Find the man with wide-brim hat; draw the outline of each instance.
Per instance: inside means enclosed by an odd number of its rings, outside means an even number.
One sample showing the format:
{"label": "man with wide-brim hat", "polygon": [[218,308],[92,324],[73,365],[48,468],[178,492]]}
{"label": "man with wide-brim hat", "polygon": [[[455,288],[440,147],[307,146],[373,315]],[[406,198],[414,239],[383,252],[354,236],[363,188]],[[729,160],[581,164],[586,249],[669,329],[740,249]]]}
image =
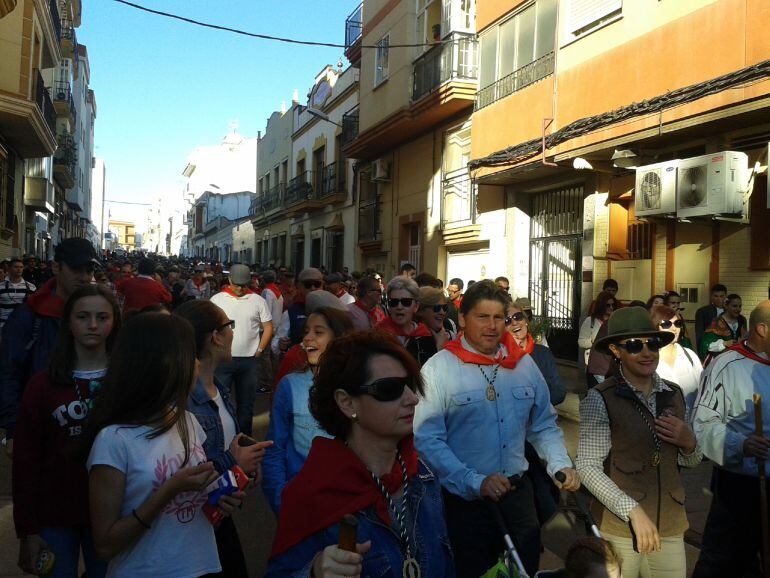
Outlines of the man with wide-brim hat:
{"label": "man with wide-brim hat", "polygon": [[623,577],[636,578],[645,558],[651,576],[685,576],[686,568],[683,535],[688,526],[684,505],[684,492],[679,471],[679,466],[694,467],[702,460],[694,435],[685,420],[685,403],[681,389],[675,384],[663,380],[656,373],[660,349],[672,341],[673,334],[658,330],[645,308],[629,307],[613,312],[608,321],[607,335],[593,343],[597,350],[612,356],[616,373],[589,391],[580,408],[580,437],[576,466],[582,482],[595,497],[594,514],[601,533],[623,556]]}

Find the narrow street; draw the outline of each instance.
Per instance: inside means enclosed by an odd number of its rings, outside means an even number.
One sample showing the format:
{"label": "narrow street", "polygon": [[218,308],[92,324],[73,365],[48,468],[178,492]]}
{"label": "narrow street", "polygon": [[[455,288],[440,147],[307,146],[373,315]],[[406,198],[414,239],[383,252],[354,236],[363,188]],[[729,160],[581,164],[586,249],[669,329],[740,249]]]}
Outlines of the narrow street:
{"label": "narrow street", "polygon": [[[235,518],[251,576],[257,578],[263,575],[270,550],[275,529],[275,519],[260,490],[256,488]],[[682,470],[687,497],[687,509],[690,529],[685,535],[689,577],[697,559],[701,537],[710,502],[709,485],[711,466],[705,463],[694,470]],[[574,540],[585,535],[583,523],[576,517],[574,508],[568,504],[562,504],[560,511],[545,527],[543,532],[544,552],[540,569],[559,568],[569,546]],[[11,472],[10,461],[3,456],[0,460],[0,561],[0,578],[25,575],[16,566],[18,546],[13,529],[11,493]],[[571,393],[559,409],[561,415],[560,422],[570,454],[575,455],[578,439],[578,394]],[[257,398],[254,436],[262,440],[266,435],[268,420],[268,399],[265,395]],[[570,367],[561,366],[560,370],[568,386],[568,391],[579,391],[583,386],[577,371]]]}

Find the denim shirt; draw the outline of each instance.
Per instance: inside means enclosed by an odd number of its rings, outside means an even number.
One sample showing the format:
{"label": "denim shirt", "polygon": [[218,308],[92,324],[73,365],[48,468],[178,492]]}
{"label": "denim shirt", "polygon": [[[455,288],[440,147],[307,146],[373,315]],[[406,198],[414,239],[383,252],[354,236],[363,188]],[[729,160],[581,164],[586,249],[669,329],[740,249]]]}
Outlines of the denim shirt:
{"label": "denim shirt", "polygon": [[[188,397],[188,411],[192,413],[200,424],[206,435],[206,439],[203,446],[207,458],[214,463],[216,469],[220,474],[230,469],[237,463],[229,449],[225,451],[224,431],[217,404],[208,393],[201,380],[197,380],[195,385]],[[238,423],[226,387],[225,389],[215,377],[214,382],[218,390],[223,402],[234,422],[236,433],[239,433]]]}
{"label": "denim shirt", "polygon": [[[411,511],[415,513],[413,533],[417,546],[416,559],[420,565],[423,577],[454,578],[455,570],[445,520],[440,486],[432,471],[420,460],[417,474],[411,479],[407,497]],[[357,542],[362,543],[371,539],[372,547],[363,557],[362,578],[400,578],[405,557],[400,541],[395,532],[378,517],[374,508],[370,507],[356,513],[358,524]],[[270,560],[265,578],[306,578],[310,576],[313,560],[325,547],[339,543],[339,525],[336,524],[307,538],[289,550]],[[312,504],[308,504],[308,510],[312,512]]]}
{"label": "denim shirt", "polygon": [[[486,476],[497,473],[507,476],[525,473],[530,468],[524,454],[525,441],[531,442],[539,456],[547,462],[547,470],[550,475],[573,464],[564,445],[563,433],[556,423],[556,412],[551,404],[549,391],[543,376],[530,355],[523,356],[513,369],[499,367],[492,391],[487,380],[493,378],[493,367],[464,362],[445,348],[429,359],[421,370],[425,384],[425,394],[416,407],[414,424],[415,444],[421,456],[434,470],[448,491],[467,500],[479,499],[481,483]],[[471,351],[470,345],[463,340],[464,346]]]}
{"label": "denim shirt", "polygon": [[332,438],[329,434],[321,428],[309,410],[309,391],[312,384],[313,375],[311,370],[287,374],[280,382],[274,399],[267,437],[274,442],[266,451],[263,463],[263,474],[262,489],[273,511],[277,513],[280,508],[281,494],[287,483],[297,475],[307,459],[313,439],[318,436]]}

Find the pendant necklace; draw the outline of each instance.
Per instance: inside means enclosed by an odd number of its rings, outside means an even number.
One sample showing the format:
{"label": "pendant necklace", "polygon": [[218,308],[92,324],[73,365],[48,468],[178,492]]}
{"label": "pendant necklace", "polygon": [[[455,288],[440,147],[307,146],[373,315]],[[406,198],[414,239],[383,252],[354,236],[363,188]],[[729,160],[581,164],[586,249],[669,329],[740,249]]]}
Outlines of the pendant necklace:
{"label": "pendant necklace", "polygon": [[400,507],[397,508],[392,497],[385,487],[382,481],[373,472],[369,471],[375,483],[385,499],[390,511],[396,513],[396,524],[402,546],[406,549],[404,562],[402,568],[402,574],[403,578],[421,578],[421,569],[414,555],[415,554],[407,528],[406,512],[407,508],[408,492],[408,484],[407,469],[400,451],[398,451],[397,458],[402,470],[402,482],[404,490],[402,500]]}
{"label": "pendant necklace", "polygon": [[497,396],[495,387],[495,383],[499,369],[499,365],[496,364],[491,379],[487,376],[481,365],[476,365],[485,379],[489,385],[486,389],[486,396],[489,401],[495,401]]}

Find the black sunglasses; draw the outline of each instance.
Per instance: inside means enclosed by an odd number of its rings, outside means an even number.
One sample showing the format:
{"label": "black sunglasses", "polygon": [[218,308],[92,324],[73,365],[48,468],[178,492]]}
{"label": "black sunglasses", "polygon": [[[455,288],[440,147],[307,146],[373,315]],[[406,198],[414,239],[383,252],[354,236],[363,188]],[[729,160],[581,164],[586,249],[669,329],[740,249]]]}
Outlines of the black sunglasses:
{"label": "black sunglasses", "polygon": [[363,394],[367,394],[382,402],[387,402],[394,401],[401,398],[405,387],[409,387],[413,392],[417,392],[414,380],[408,377],[387,377],[376,380],[372,383],[349,388],[350,393],[356,395]]}
{"label": "black sunglasses", "polygon": [[651,337],[646,339],[638,339],[634,338],[628,340],[624,343],[616,343],[615,345],[626,350],[629,354],[636,355],[641,352],[645,344],[651,352],[658,352],[664,345],[663,340],[659,337]]}
{"label": "black sunglasses", "polygon": [[524,320],[526,315],[522,312],[517,312],[510,316],[506,316],[505,319],[505,323],[506,325],[510,325],[513,321],[515,321],[519,322]]}
{"label": "black sunglasses", "polygon": [[306,280],[302,282],[304,288],[309,289],[316,288],[320,288],[322,284],[322,281],[318,280]]}
{"label": "black sunglasses", "polygon": [[443,311],[445,314],[448,310],[448,305],[444,304],[445,305],[437,304],[432,306],[427,306],[424,308],[431,309],[434,313],[438,313]]}
{"label": "black sunglasses", "polygon": [[229,320],[227,323],[223,324],[215,329],[215,331],[219,332],[227,328],[228,326],[234,329],[235,325],[235,320]]}
{"label": "black sunglasses", "polygon": [[684,321],[680,319],[673,321],[668,320],[664,320],[659,323],[660,328],[664,329],[668,329],[672,327],[680,328],[684,327]]}
{"label": "black sunglasses", "polygon": [[389,307],[395,307],[399,305],[399,303],[404,307],[411,307],[415,299],[411,298],[403,298],[399,299],[393,298],[388,298],[387,302]]}

